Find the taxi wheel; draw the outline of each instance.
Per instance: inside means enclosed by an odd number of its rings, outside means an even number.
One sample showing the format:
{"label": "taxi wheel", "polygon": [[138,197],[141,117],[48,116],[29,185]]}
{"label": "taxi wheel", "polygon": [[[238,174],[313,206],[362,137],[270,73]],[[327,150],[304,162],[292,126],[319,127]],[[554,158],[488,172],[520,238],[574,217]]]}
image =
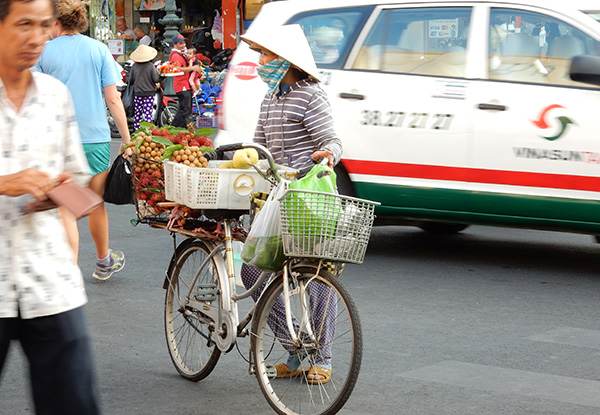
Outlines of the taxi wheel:
{"label": "taxi wheel", "polygon": [[464,224],[447,223],[437,222],[424,222],[419,227],[423,230],[430,233],[447,235],[459,233],[460,232],[468,227],[468,225]]}

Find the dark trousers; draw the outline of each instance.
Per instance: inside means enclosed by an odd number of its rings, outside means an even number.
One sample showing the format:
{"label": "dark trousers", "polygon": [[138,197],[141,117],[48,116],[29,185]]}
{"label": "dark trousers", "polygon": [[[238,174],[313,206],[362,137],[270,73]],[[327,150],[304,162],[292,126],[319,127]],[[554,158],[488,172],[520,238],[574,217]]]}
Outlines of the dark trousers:
{"label": "dark trousers", "polygon": [[30,378],[36,415],[100,415],[90,343],[82,307],[59,314],[31,319],[11,318],[0,318],[0,374],[12,340],[18,340],[29,362]]}
{"label": "dark trousers", "polygon": [[185,128],[189,120],[192,109],[191,107],[192,101],[192,90],[187,90],[177,93],[176,93],[178,100],[178,109],[176,114],[172,122],[172,126]]}

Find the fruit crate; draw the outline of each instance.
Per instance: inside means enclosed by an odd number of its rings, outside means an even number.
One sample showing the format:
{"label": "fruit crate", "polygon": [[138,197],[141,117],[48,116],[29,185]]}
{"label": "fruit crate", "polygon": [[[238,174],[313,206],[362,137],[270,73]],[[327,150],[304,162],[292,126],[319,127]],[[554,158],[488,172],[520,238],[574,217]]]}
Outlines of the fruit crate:
{"label": "fruit crate", "polygon": [[[150,220],[165,219],[169,214],[157,204],[165,200],[165,191],[163,167],[161,163],[157,163],[144,157],[134,154],[132,158],[133,171],[132,178],[134,190],[134,202],[138,219],[143,222]],[[155,169],[150,170],[150,166]]]}
{"label": "fruit crate", "polygon": [[[218,168],[224,161],[214,160],[209,162],[207,168],[190,167],[186,165],[169,161],[164,161],[165,185],[165,192],[166,200],[176,202],[194,209],[215,209],[238,210],[250,210],[250,195],[254,192],[270,192],[272,185],[261,177],[254,168],[243,169]],[[296,170],[281,166],[277,169],[281,175],[290,178],[296,174]],[[260,160],[257,167],[263,171],[267,170],[266,161]]]}
{"label": "fruit crate", "polygon": [[197,116],[196,119],[196,127],[199,128],[218,128],[219,124],[219,117],[217,116],[210,116],[212,117],[204,116]]}

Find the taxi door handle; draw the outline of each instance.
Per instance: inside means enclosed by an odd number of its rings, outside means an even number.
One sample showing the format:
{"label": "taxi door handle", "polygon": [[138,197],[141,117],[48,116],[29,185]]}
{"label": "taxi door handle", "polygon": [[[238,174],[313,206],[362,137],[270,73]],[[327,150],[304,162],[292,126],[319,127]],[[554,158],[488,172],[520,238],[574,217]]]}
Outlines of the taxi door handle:
{"label": "taxi door handle", "polygon": [[499,111],[503,111],[507,110],[507,107],[503,105],[493,104],[486,104],[482,103],[478,105],[478,108],[482,110]]}
{"label": "taxi door handle", "polygon": [[365,95],[352,93],[341,93],[339,94],[340,98],[347,99],[363,100],[365,99]]}

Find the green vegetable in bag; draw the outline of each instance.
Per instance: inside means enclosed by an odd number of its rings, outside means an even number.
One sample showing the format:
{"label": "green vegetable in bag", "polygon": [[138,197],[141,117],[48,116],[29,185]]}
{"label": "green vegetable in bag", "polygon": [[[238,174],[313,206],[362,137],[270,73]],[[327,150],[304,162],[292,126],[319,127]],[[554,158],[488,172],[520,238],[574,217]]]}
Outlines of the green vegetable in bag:
{"label": "green vegetable in bag", "polygon": [[[289,184],[288,189],[293,190],[299,190],[299,192],[289,192],[284,201],[289,217],[290,232],[295,235],[316,236],[333,236],[338,218],[341,212],[341,208],[336,197],[336,174],[331,168],[324,164],[316,164],[306,176]],[[332,194],[330,195],[306,193],[302,191],[314,191]]]}
{"label": "green vegetable in bag", "polygon": [[282,237],[280,219],[280,203],[278,199],[286,190],[286,182],[281,182],[275,190],[269,196],[263,207],[257,213],[250,230],[241,253],[241,258],[248,264],[267,271],[277,271],[281,269],[285,260]]}

